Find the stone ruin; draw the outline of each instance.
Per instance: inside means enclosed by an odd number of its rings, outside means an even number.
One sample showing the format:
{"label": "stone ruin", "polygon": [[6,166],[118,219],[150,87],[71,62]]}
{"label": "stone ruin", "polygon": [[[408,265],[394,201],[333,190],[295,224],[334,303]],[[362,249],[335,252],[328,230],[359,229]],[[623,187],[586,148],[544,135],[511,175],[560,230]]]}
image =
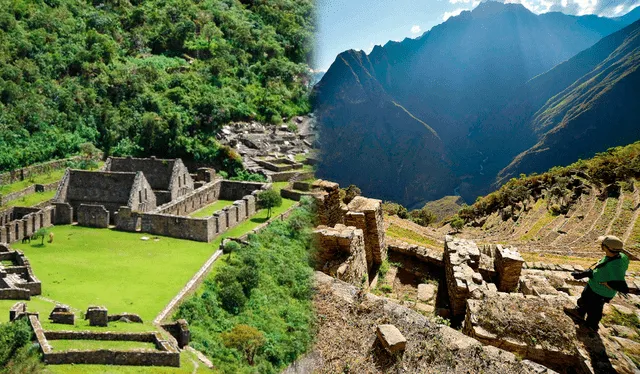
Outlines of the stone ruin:
{"label": "stone ruin", "polygon": [[60,304],[56,304],[56,305],[49,315],[49,320],[53,323],[75,325],[75,314],[71,310],[69,306],[64,305]]}
{"label": "stone ruin", "polygon": [[183,163],[181,159],[158,159],[152,156],[151,158],[113,157],[108,158],[105,164],[104,171],[111,172],[124,172],[133,173],[142,172],[151,187],[156,198],[156,204],[159,206],[167,203],[191,192],[194,188],[194,181],[187,168]]}
{"label": "stone ruin", "polygon": [[26,237],[30,237],[41,228],[46,228],[52,226],[54,222],[54,207],[39,208],[21,207],[13,207],[0,211],[0,243],[4,243],[8,244],[20,241]]}
{"label": "stone ruin", "polygon": [[55,196],[54,201],[56,216],[56,223],[69,224],[77,221],[79,225],[93,227],[107,227],[115,223],[115,216],[122,205],[133,210],[145,212],[156,208],[156,198],[151,186],[142,172],[119,172],[72,170],[68,169],[61,181]]}
{"label": "stone ruin", "polygon": [[0,299],[30,300],[31,296],[37,295],[41,295],[41,282],[37,279],[33,273],[29,262],[22,252],[13,250],[4,244],[0,244]]}
{"label": "stone ruin", "polygon": [[250,172],[264,174],[271,182],[287,181],[302,168],[302,164],[295,161],[294,156],[300,154],[307,154],[312,151],[315,140],[315,120],[311,117],[295,117],[292,122],[298,127],[297,131],[292,129],[287,125],[274,126],[261,124],[257,122],[243,123],[237,123],[223,127],[217,136],[220,143],[234,148],[241,156],[246,169]]}
{"label": "stone ruin", "polygon": [[182,349],[189,344],[191,336],[187,321],[183,319],[180,319],[174,322],[166,324],[162,324],[161,327],[171,334],[176,340],[178,347]]}
{"label": "stone ruin", "polygon": [[108,317],[108,312],[107,308],[98,306],[89,306],[85,314],[85,320],[89,320],[90,326],[94,326],[107,327],[109,322]]}
{"label": "stone ruin", "polygon": [[[55,224],[68,224],[75,222],[82,226],[106,228],[111,225],[122,231],[140,231],[152,234],[199,241],[209,242],[222,233],[249,218],[257,211],[257,192],[270,188],[270,184],[224,180],[216,176],[215,169],[201,167],[193,177],[180,159],[132,158],[112,158],[108,159],[102,171],[67,170],[61,181],[54,199]],[[232,204],[204,218],[192,218],[190,214],[215,202],[220,199],[236,201]]]}
{"label": "stone ruin", "polygon": [[385,234],[381,201],[358,196],[351,201],[349,205],[345,205],[340,199],[339,184],[322,180],[318,180],[312,184],[311,196],[315,199],[318,218],[321,225],[314,231],[317,249],[318,269],[355,285],[363,285],[363,280],[367,287],[375,277],[379,265],[386,259],[387,253],[385,241]]}

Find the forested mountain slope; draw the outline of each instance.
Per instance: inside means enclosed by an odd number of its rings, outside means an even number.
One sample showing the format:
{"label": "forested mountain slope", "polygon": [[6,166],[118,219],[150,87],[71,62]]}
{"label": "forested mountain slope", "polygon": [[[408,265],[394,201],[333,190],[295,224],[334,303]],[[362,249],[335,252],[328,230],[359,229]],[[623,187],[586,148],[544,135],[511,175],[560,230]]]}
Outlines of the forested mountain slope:
{"label": "forested mountain slope", "polygon": [[271,122],[308,111],[307,86],[310,43],[313,31],[312,0],[243,1],[235,0],[169,0],[88,2],[77,0],[14,1],[0,0],[0,171],[73,153],[81,142],[91,142],[108,153],[181,157],[203,161],[217,161],[230,169],[236,166],[232,153],[218,146],[214,137],[221,125],[233,120],[254,119]]}

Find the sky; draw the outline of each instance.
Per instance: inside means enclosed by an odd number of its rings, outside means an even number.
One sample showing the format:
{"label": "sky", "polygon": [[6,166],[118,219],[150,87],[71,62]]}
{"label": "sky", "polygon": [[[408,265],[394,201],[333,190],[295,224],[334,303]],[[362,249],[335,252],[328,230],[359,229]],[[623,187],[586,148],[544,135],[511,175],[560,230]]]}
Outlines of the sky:
{"label": "sky", "polygon": [[[317,0],[316,4],[318,11],[318,31],[316,35],[316,54],[313,69],[319,71],[326,71],[339,53],[350,49],[363,50],[368,53],[376,45],[383,45],[390,40],[400,41],[407,37],[416,38],[433,27],[466,10],[470,10],[479,4],[481,0]],[[499,0],[503,2],[520,3],[535,13],[554,11],[577,15],[592,14],[611,17],[623,15],[640,4],[640,0]]]}

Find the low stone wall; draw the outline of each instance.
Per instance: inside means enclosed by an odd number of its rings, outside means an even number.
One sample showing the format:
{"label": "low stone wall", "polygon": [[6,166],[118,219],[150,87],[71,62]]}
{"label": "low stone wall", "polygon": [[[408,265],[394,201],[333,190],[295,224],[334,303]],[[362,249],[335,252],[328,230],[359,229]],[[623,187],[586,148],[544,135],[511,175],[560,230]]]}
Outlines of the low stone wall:
{"label": "low stone wall", "polygon": [[65,169],[69,161],[79,160],[80,156],[51,161],[22,168],[0,174],[0,184],[5,185],[24,180],[33,175],[37,175],[44,174],[50,171],[60,169]]}
{"label": "low stone wall", "polygon": [[285,182],[289,181],[299,175],[300,173],[300,172],[295,170],[293,171],[274,172],[267,175],[270,178],[271,182]]}
{"label": "low stone wall", "polygon": [[[180,356],[178,350],[172,346],[157,332],[137,333],[126,333],[83,331],[44,331],[37,317],[32,315],[29,319],[43,354],[43,359],[46,364],[85,364],[108,365],[153,366],[161,366],[180,367]],[[144,349],[125,351],[107,349],[99,350],[72,350],[57,352],[53,352],[50,342],[56,340],[82,340],[115,341],[134,341],[155,343],[157,351]]]}
{"label": "low stone wall", "polygon": [[53,202],[53,206],[55,207],[55,214],[54,223],[57,225],[73,224],[73,210],[72,206],[68,203]]}
{"label": "low stone wall", "polygon": [[369,269],[367,263],[365,247],[364,234],[362,230],[351,226],[349,227],[339,224],[333,228],[322,226],[317,227],[314,231],[314,240],[318,249],[317,256],[317,269],[331,276],[356,286],[361,286],[363,282],[368,280],[368,275]]}
{"label": "low stone wall", "polygon": [[280,191],[280,193],[281,197],[292,200],[296,201],[300,201],[300,199],[304,196],[312,196],[316,195],[312,192],[299,191],[285,188]]}
{"label": "low stone wall", "polygon": [[100,228],[106,228],[109,226],[110,218],[110,213],[105,207],[101,205],[81,204],[78,209],[77,215],[78,219],[78,225],[82,226]]}
{"label": "low stone wall", "polygon": [[471,298],[473,294],[477,289],[478,295],[473,295],[474,298],[481,298],[483,289],[487,289],[487,285],[478,271],[480,256],[480,251],[476,244],[470,240],[454,238],[450,236],[445,237],[444,255],[445,273],[447,286],[450,302],[451,315],[456,318],[464,318],[467,299]]}
{"label": "low stone wall", "polygon": [[391,252],[395,252],[414,257],[420,261],[429,263],[440,267],[444,266],[443,259],[443,253],[429,248],[407,243],[394,239],[387,239],[388,245],[388,250]]}
{"label": "low stone wall", "polygon": [[57,189],[59,182],[53,182],[48,184],[34,184],[22,190],[7,194],[0,194],[0,206],[6,204],[11,201],[16,200],[25,196],[33,194],[37,192],[44,192]]}

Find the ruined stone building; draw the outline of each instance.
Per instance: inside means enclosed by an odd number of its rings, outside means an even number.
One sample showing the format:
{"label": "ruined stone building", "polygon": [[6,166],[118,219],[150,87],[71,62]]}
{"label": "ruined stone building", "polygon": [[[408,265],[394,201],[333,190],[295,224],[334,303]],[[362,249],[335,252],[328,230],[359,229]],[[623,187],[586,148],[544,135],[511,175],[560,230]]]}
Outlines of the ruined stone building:
{"label": "ruined stone building", "polygon": [[142,172],[118,172],[73,170],[68,169],[61,181],[54,200],[56,224],[66,224],[76,221],[82,226],[105,227],[115,222],[115,215],[122,205],[136,211],[146,212],[156,208],[156,197],[152,188]]}
{"label": "ruined stone building", "polygon": [[194,190],[194,182],[187,168],[183,163],[181,159],[158,159],[154,157],[148,158],[136,158],[128,157],[124,158],[114,157],[109,157],[105,163],[104,170],[114,172],[125,172],[134,173],[139,171],[143,173],[146,179],[150,185],[156,197],[156,202],[158,206],[165,204]]}

